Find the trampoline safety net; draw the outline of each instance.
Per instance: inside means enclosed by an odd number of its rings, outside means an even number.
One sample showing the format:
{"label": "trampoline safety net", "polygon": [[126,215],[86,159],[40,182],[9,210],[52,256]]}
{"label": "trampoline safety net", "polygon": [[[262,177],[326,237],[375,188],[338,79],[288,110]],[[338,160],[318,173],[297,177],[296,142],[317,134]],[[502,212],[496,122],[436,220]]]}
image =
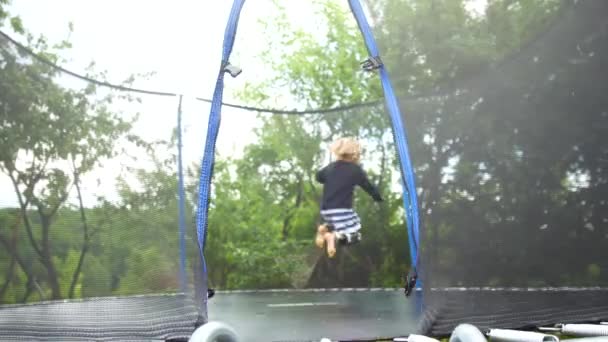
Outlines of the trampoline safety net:
{"label": "trampoline safety net", "polygon": [[[244,68],[240,76],[225,79],[227,93],[244,105],[221,104],[222,120],[210,189],[209,213],[203,254],[197,216],[200,200],[200,177],[210,109],[209,100],[137,88],[137,78],[118,84],[99,73],[79,74],[58,67],[60,60],[45,43],[5,33],[6,23],[0,27],[0,340],[187,340],[197,326],[209,320],[226,320],[249,341],[265,340],[260,327],[276,340],[369,339],[417,333],[445,337],[461,322],[482,328],[525,328],[562,323],[608,321],[608,2],[603,0],[483,1],[451,0],[370,0],[362,2],[380,52],[379,61],[388,72],[405,128],[395,133],[378,70],[362,71],[360,62],[370,56],[347,1],[317,1],[320,37],[295,28],[288,17],[269,10],[266,25],[252,24],[251,17],[241,23],[230,62]],[[314,173],[331,160],[326,147],[339,136],[357,136],[364,146],[363,166],[385,199],[378,204],[357,189],[355,207],[362,221],[362,241],[339,249],[335,259],[314,246],[321,190]],[[415,178],[419,217],[419,244],[413,244],[414,234],[407,212],[396,133],[405,133]],[[276,54],[249,57],[255,29],[278,49]],[[419,281],[417,293],[406,299],[400,289],[416,258]],[[240,15],[246,19],[255,3],[250,0]],[[207,285],[219,291],[207,300]],[[238,153],[230,154],[234,141],[241,145]],[[245,122],[238,132],[230,124]],[[305,322],[318,322],[316,332]]]}
{"label": "trampoline safety net", "polygon": [[[204,314],[195,297],[195,287],[202,272],[192,223],[196,192],[192,177],[184,176],[184,213],[179,212],[178,143],[183,144],[182,154],[184,174],[192,174],[202,151],[198,148],[199,137],[205,134],[204,123],[193,114],[206,110],[208,106],[199,101],[180,101],[179,97],[142,94],[106,87],[75,77],[47,64],[50,58],[39,60],[5,36],[0,36],[0,93],[1,121],[0,184],[1,188],[0,235],[0,340],[142,340],[188,338]],[[182,113],[182,131],[180,143],[177,133],[178,106]],[[88,75],[96,80],[103,81],[103,75]]]}
{"label": "trampoline safety net", "polygon": [[[422,332],[433,335],[449,335],[458,323],[472,323],[481,329],[496,328],[525,328],[569,322],[596,322],[608,317],[608,214],[607,141],[608,107],[606,71],[608,67],[608,4],[604,1],[558,1],[540,30],[520,47],[475,76],[451,81],[439,94],[401,103],[405,118],[410,120],[411,140],[419,143],[413,153],[414,163],[422,170],[418,172],[424,220],[421,230],[421,265],[426,311],[420,326]],[[398,69],[397,64],[389,64],[390,69]]]}

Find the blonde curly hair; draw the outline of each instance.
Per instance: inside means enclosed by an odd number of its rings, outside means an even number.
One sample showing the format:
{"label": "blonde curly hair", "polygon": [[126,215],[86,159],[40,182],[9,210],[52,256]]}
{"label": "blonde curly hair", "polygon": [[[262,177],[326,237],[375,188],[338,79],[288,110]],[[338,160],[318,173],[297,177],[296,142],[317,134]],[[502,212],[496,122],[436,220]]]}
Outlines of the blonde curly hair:
{"label": "blonde curly hair", "polygon": [[359,142],[355,139],[350,137],[345,137],[335,140],[330,146],[330,150],[338,160],[341,160],[353,162],[359,162],[361,154],[361,146]]}

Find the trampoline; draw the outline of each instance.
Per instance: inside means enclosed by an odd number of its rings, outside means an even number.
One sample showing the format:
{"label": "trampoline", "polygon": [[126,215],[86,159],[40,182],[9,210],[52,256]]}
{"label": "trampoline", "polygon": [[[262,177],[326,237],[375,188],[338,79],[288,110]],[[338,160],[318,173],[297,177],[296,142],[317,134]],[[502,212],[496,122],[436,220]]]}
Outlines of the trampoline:
{"label": "trampoline", "polygon": [[[302,340],[317,341],[327,337],[333,340],[368,339],[396,336],[416,329],[417,310],[413,302],[404,303],[402,289],[340,289],[242,291],[218,291],[209,304],[210,320],[224,322],[235,328],[242,341],[277,341]],[[90,298],[86,300],[39,303],[0,310],[0,328],[2,340],[42,340],[65,341],[78,340],[115,341],[119,340],[140,341],[162,340],[171,341],[188,340],[197,324],[197,312],[195,302],[186,296],[177,295]],[[98,316],[109,317],[100,321]]]}
{"label": "trampoline", "polygon": [[33,303],[28,305],[6,306],[0,310],[0,338],[4,341],[36,341],[40,340],[59,341],[81,341],[85,340],[106,341],[145,341],[162,340],[167,341],[187,340],[191,335],[198,319],[195,301],[185,295],[150,295],[147,296],[89,298],[82,300]]}
{"label": "trampoline", "polygon": [[[215,321],[233,328],[241,341],[369,341],[402,338],[415,342],[418,334],[439,339],[458,332],[469,336],[456,341],[480,341],[503,329],[539,332],[544,328],[560,329],[558,324],[585,323],[597,325],[608,320],[608,177],[608,140],[608,2],[600,0],[554,2],[556,10],[537,34],[502,58],[416,94],[408,85],[413,76],[401,67],[411,56],[394,48],[391,42],[411,39],[408,25],[384,20],[384,14],[407,5],[407,1],[365,1],[367,12],[374,14],[371,27],[359,0],[346,0],[369,54],[356,72],[366,72],[382,84],[383,99],[330,108],[291,111],[223,103],[224,82],[247,75],[247,66],[231,65],[231,55],[244,0],[235,0],[228,21],[216,87],[212,99],[196,98],[190,110],[182,94],[139,89],[98,80],[63,69],[0,31],[3,68],[24,60],[36,66],[41,79],[48,76],[145,96],[148,104],[174,111],[178,106],[175,132],[163,132],[176,140],[165,164],[151,159],[150,164],[161,169],[172,163],[171,188],[149,186],[164,180],[151,171],[134,178],[155,191],[142,194],[118,181],[118,201],[99,201],[85,211],[77,174],[73,174],[78,196],[47,212],[60,214],[63,230],[48,232],[52,215],[20,198],[21,208],[8,208],[0,214],[0,273],[9,275],[0,282],[0,294],[13,293],[11,303],[0,302],[0,341],[185,341]],[[237,290],[218,288],[208,297],[215,270],[224,267],[209,259],[209,235],[223,233],[210,225],[215,203],[212,192],[217,171],[215,148],[223,109],[228,108],[278,115],[303,115],[360,117],[363,112],[385,113],[396,155],[395,169],[401,180],[393,184],[401,189],[403,230],[407,233],[402,263],[415,279],[413,294],[404,296],[404,288],[344,287],[317,288],[321,277],[334,276],[333,282],[360,282],[356,275],[337,276],[324,257],[312,256],[308,283],[297,288]],[[184,147],[196,146],[196,180],[185,184]],[[210,105],[208,117],[184,126],[184,111],[200,111],[199,104]],[[16,99],[21,93],[10,84],[15,74],[0,74],[0,91]],[[52,276],[57,263],[77,265],[74,274]],[[12,179],[23,198],[30,196],[21,175]],[[112,168],[130,170],[126,159],[110,158]],[[48,236],[57,241],[55,261],[49,261]],[[61,240],[66,233],[84,237],[77,244]],[[18,135],[3,134],[0,141],[18,140]],[[57,134],[50,131],[45,141],[54,141]],[[0,159],[5,171],[15,166]],[[9,122],[15,114],[1,112]],[[16,108],[27,108],[27,103],[16,102]],[[398,274],[407,288],[406,274]],[[36,76],[29,87],[39,86]],[[58,279],[75,279],[59,285]],[[141,223],[135,212],[147,218]],[[103,252],[111,247],[114,255]],[[105,240],[94,240],[105,233]]]}

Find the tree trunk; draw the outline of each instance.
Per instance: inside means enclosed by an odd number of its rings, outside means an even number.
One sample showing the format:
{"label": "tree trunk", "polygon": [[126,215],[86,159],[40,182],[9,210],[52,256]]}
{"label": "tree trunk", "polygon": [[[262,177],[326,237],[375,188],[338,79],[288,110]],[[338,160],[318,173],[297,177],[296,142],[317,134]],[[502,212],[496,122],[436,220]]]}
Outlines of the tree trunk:
{"label": "tree trunk", "polygon": [[28,300],[30,296],[33,291],[33,285],[34,281],[33,278],[28,277],[27,283],[26,286],[26,291],[24,294],[22,299],[21,300],[22,303],[27,303]]}
{"label": "tree trunk", "polygon": [[85,211],[83,203],[81,190],[79,184],[79,179],[78,174],[79,173],[75,172],[75,178],[74,182],[77,192],[79,203],[80,214],[82,223],[83,233],[83,243],[80,254],[78,263],[76,268],[74,271],[69,291],[68,298],[74,298],[74,292],[80,276],[85,257],[90,245],[90,239],[92,234],[89,233],[89,229]]}
{"label": "tree trunk", "polygon": [[[426,257],[432,260],[426,260],[428,266],[432,264],[428,261],[438,260],[440,247],[439,234],[439,220],[434,219],[440,216],[436,209],[437,205],[441,198],[440,193],[441,171],[444,166],[447,162],[448,156],[444,153],[439,152],[435,162],[430,164],[429,168],[427,185],[428,193],[427,199],[423,207],[424,209],[420,216],[421,220],[424,218],[425,224],[423,229],[427,232],[426,234],[432,233],[432,237],[430,243],[431,248],[430,249],[430,254],[426,254]],[[432,274],[434,270],[428,270],[427,274]]]}
{"label": "tree trunk", "polygon": [[27,292],[23,301],[27,300],[31,291],[29,284],[33,284],[35,278],[31,270],[27,266],[24,261],[20,257],[16,248],[16,243],[9,242],[6,238],[0,235],[0,245],[3,245],[6,250],[10,253],[12,257],[15,261],[20,267],[26,275],[28,279],[27,282],[28,285]]}
{"label": "tree trunk", "polygon": [[345,278],[345,274],[344,270],[345,262],[344,252],[342,250],[341,253],[337,253],[337,271],[336,269],[337,280],[339,285],[343,285],[344,283]]}
{"label": "tree trunk", "polygon": [[19,215],[17,215],[17,221],[12,229],[12,235],[10,243],[7,243],[7,239],[0,235],[0,241],[5,247],[6,251],[8,251],[11,256],[11,260],[9,266],[5,275],[5,281],[0,290],[0,303],[2,303],[5,295],[13,278],[17,261],[15,254],[17,248],[18,236],[18,229],[20,221],[19,219]]}
{"label": "tree trunk", "polygon": [[5,275],[5,281],[1,288],[0,289],[0,303],[4,303],[4,297],[8,289],[14,275],[15,268],[16,264],[16,258],[12,255],[11,260],[9,266]]}
{"label": "tree trunk", "polygon": [[79,276],[81,272],[85,257],[86,254],[88,250],[89,242],[85,240],[82,247],[77,266],[74,272],[69,291],[68,298],[73,299],[76,286],[78,282]]}
{"label": "tree trunk", "polygon": [[18,183],[13,174],[13,169],[8,174],[13,184],[14,189],[20,206],[21,215],[23,219],[24,224],[28,238],[32,247],[38,255],[40,257],[42,257],[42,253],[40,248],[33,235],[33,230],[27,214],[27,209],[29,205],[29,199],[23,200],[23,197],[19,188]]}
{"label": "tree trunk", "polygon": [[51,288],[52,294],[52,299],[61,299],[61,291],[59,282],[59,278],[52,258],[50,238],[50,231],[51,221],[49,216],[43,213],[42,209],[43,208],[39,207],[39,212],[41,220],[42,232],[42,256],[41,261],[47,271],[48,283]]}
{"label": "tree trunk", "polygon": [[303,195],[304,191],[303,186],[303,176],[298,174],[297,192],[294,206],[290,211],[285,217],[283,221],[282,234],[282,239],[283,241],[287,240],[289,233],[289,228],[290,222],[294,215],[296,210],[301,206],[303,199]]}

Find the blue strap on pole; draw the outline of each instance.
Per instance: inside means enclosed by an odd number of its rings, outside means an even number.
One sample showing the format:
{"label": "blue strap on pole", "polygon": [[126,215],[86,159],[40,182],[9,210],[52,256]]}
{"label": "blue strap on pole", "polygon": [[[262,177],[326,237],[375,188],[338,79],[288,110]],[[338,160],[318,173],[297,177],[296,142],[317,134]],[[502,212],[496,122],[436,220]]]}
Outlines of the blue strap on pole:
{"label": "blue strap on pole", "polygon": [[232,50],[237,29],[240,12],[245,0],[235,0],[232,7],[225,31],[221,64],[211,105],[204,153],[201,168],[197,214],[196,219],[197,235],[200,257],[202,265],[203,277],[202,292],[201,297],[204,302],[204,307],[206,310],[207,294],[207,268],[204,255],[204,249],[206,241],[208,221],[208,213],[210,197],[210,188],[213,172],[215,152],[215,147],[220,126],[224,81],[224,77]]}
{"label": "blue strap on pole", "polygon": [[[386,101],[392,124],[394,136],[400,161],[402,180],[402,185],[404,189],[403,201],[405,210],[409,236],[410,253],[414,267],[418,266],[419,228],[419,217],[417,195],[414,174],[409,154],[405,128],[403,124],[396,96],[393,90],[387,70],[381,65],[379,65],[379,71]],[[364,38],[367,49],[372,58],[377,58],[379,54],[373,34],[367,21],[359,0],[349,0],[349,4],[358,24],[360,30]]]}
{"label": "blue strap on pole", "polygon": [[185,222],[185,192],[183,174],[183,156],[182,149],[183,151],[182,128],[182,95],[180,95],[179,100],[177,118],[177,128],[178,150],[178,181],[179,203],[178,214],[179,220],[179,242],[180,264],[180,287],[183,293],[185,293],[187,289],[186,262],[185,230],[186,223]]}

